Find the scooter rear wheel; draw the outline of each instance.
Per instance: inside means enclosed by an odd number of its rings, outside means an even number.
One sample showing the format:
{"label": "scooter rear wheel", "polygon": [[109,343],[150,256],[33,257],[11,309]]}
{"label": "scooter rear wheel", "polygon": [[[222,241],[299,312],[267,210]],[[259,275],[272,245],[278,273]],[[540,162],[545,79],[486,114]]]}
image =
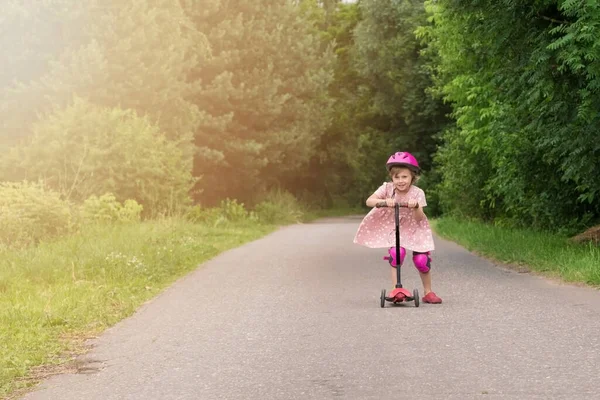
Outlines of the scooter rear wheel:
{"label": "scooter rear wheel", "polygon": [[385,307],[386,295],[386,291],[384,288],[381,293],[380,302],[381,309]]}
{"label": "scooter rear wheel", "polygon": [[413,291],[413,295],[415,306],[415,307],[419,307],[420,303],[419,293],[418,289],[414,289]]}

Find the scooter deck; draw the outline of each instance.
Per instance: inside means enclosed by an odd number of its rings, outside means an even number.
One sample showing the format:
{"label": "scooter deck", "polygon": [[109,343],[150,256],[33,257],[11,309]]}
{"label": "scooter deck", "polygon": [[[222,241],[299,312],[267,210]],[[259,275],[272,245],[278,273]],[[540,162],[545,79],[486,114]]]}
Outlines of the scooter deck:
{"label": "scooter deck", "polygon": [[400,299],[399,299],[395,297],[385,297],[385,299],[386,301],[395,303],[408,302],[412,301],[415,299],[412,297],[403,297]]}

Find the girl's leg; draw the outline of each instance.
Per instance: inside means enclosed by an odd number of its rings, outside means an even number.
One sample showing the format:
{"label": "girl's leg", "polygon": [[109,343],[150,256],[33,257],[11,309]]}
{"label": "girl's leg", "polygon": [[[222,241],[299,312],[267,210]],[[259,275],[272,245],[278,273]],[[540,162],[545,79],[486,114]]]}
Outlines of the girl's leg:
{"label": "girl's leg", "polygon": [[[391,266],[392,287],[392,291],[396,287],[397,281],[397,277],[396,268],[398,263],[396,259],[396,249],[397,248],[393,247],[388,250],[389,257],[384,258],[388,260]],[[406,254],[406,249],[400,246],[400,266],[402,265]]]}
{"label": "girl's leg", "polygon": [[432,291],[431,288],[431,272],[423,273],[424,272],[419,272],[421,280],[423,285],[424,291],[424,295],[426,295]]}
{"label": "girl's leg", "polygon": [[424,290],[423,302],[437,304],[442,303],[442,299],[437,296],[431,289],[431,260],[429,252],[425,253],[413,252],[413,262],[415,266],[419,271]]}
{"label": "girl's leg", "polygon": [[[396,255],[396,247],[392,247],[388,249],[388,256],[384,257],[384,259],[388,261],[392,267],[394,267],[398,265],[398,261]],[[400,248],[400,260],[399,264],[402,265],[406,254],[406,252],[405,248],[401,247]]]}
{"label": "girl's leg", "polygon": [[414,252],[413,250],[413,262],[420,274],[421,280],[423,284],[424,290],[424,294],[427,295],[431,290],[431,271],[430,273],[431,265],[431,260],[429,252],[424,253]]}

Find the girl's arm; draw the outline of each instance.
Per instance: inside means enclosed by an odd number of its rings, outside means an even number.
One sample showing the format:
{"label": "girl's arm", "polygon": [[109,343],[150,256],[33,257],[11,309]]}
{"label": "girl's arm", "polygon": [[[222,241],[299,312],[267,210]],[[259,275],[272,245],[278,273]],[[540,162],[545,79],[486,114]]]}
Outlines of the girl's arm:
{"label": "girl's arm", "polygon": [[408,205],[408,207],[412,209],[413,211],[413,215],[416,221],[418,222],[426,218],[426,216],[422,208],[417,200],[409,200]]}
{"label": "girl's arm", "polygon": [[372,194],[366,201],[366,205],[369,207],[375,207],[378,203],[383,202],[389,207],[393,207],[394,205],[394,200],[390,198],[391,199],[384,199],[379,197],[375,194]]}
{"label": "girl's arm", "polygon": [[416,221],[418,222],[426,218],[426,216],[422,208],[422,207],[419,206],[418,208],[413,208],[413,214],[415,218]]}

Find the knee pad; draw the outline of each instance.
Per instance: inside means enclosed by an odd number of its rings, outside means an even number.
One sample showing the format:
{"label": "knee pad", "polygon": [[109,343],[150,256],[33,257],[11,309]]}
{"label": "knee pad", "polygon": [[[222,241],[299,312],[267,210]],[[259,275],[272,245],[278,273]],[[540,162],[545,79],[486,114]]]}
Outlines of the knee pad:
{"label": "knee pad", "polygon": [[413,262],[416,268],[422,273],[427,273],[430,271],[431,267],[431,259],[429,255],[430,254],[429,252],[425,253],[423,253],[413,252]]}
{"label": "knee pad", "polygon": [[[391,247],[388,251],[389,256],[384,257],[384,259],[389,261],[389,262],[392,267],[396,267],[398,264],[396,257],[396,249],[395,247]],[[403,262],[406,254],[406,250],[402,247],[400,247],[400,264],[401,266]]]}

